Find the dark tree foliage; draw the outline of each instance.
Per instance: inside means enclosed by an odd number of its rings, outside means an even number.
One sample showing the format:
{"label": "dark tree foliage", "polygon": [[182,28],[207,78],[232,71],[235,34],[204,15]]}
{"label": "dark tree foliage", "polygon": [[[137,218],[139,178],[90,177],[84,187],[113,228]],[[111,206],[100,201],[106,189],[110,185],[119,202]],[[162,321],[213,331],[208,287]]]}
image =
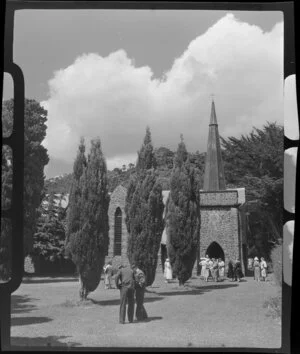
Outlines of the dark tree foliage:
{"label": "dark tree foliage", "polygon": [[253,130],[249,135],[238,138],[231,137],[227,139],[220,138],[224,149],[223,151],[224,167],[227,184],[237,187],[245,187],[247,201],[256,201],[256,210],[250,214],[249,218],[250,236],[249,241],[250,247],[254,245],[259,254],[269,259],[271,249],[282,237],[282,217],[283,195],[283,158],[284,148],[283,143],[284,135],[282,126],[269,122],[261,129],[253,128]]}
{"label": "dark tree foliage", "polygon": [[[0,279],[5,281],[9,280],[11,273],[11,225],[10,220],[5,218],[1,218],[1,228],[0,251]],[[2,146],[2,172],[1,195],[1,205],[2,209],[8,209],[11,205],[12,181],[12,153],[11,149],[7,146]]]}
{"label": "dark tree foliage", "polygon": [[184,142],[182,139],[178,146],[177,152],[174,159],[174,165],[171,180],[170,192],[166,208],[166,218],[167,244],[168,254],[174,273],[177,277],[181,286],[191,277],[194,264],[196,260],[199,243],[200,223],[199,195],[198,188],[198,184],[195,178],[195,172],[193,167],[191,166]]}
{"label": "dark tree foliage", "polygon": [[79,228],[69,239],[71,252],[73,261],[76,265],[80,276],[81,285],[80,296],[82,299],[86,299],[88,293],[94,291],[99,284],[102,270],[108,249],[109,241],[108,233],[109,229],[108,217],[109,197],[107,185],[107,172],[106,163],[102,152],[100,139],[91,140],[91,148],[86,167],[83,171],[79,184],[81,193],[79,203],[80,209]]}
{"label": "dark tree foliage", "polygon": [[76,158],[74,162],[73,169],[72,182],[70,190],[68,208],[67,215],[66,228],[65,251],[66,256],[72,258],[72,254],[70,251],[70,246],[69,241],[75,233],[79,231],[80,227],[81,204],[81,194],[80,179],[87,164],[85,153],[85,145],[84,140],[85,139],[81,138]]}
{"label": "dark tree foliage", "polygon": [[157,174],[155,170],[156,163],[152,145],[150,129],[147,126],[146,134],[143,144],[138,154],[138,160],[136,166],[136,174],[132,176],[128,187],[125,210],[126,214],[126,224],[129,235],[128,240],[128,249],[127,253],[130,264],[134,263],[145,272],[148,286],[154,282],[157,265],[159,248],[164,225],[162,215],[164,209],[161,185],[157,181]]}
{"label": "dark tree foliage", "polygon": [[54,193],[50,193],[44,197],[39,210],[40,214],[37,224],[37,231],[34,235],[34,243],[32,255],[38,257],[42,256],[43,260],[53,262],[58,260],[61,261],[64,259],[64,252],[65,230],[63,222],[65,215],[65,211],[61,204],[56,202],[56,197]]}
{"label": "dark tree foliage", "polygon": [[[30,99],[25,99],[25,103],[24,130],[25,134],[24,153],[24,255],[28,254],[33,248],[33,236],[36,230],[36,223],[38,215],[37,210],[43,198],[42,193],[44,185],[44,166],[48,164],[49,159],[46,148],[41,144],[46,135],[46,131],[47,111],[43,109],[37,101]],[[2,152],[2,205],[10,205],[11,196],[12,160],[11,153],[6,146]],[[13,121],[14,103],[13,99],[2,102],[2,127],[4,136],[9,136],[12,131]],[[7,241],[6,228],[2,228],[1,233],[1,242],[6,238],[5,244],[8,245]]]}
{"label": "dark tree foliage", "polygon": [[137,173],[144,173],[148,170],[153,168],[155,169],[157,164],[156,161],[153,149],[153,145],[152,145],[150,128],[148,126],[146,129],[146,134],[144,138],[143,144],[139,152],[138,153],[138,157],[137,161],[136,168]]}

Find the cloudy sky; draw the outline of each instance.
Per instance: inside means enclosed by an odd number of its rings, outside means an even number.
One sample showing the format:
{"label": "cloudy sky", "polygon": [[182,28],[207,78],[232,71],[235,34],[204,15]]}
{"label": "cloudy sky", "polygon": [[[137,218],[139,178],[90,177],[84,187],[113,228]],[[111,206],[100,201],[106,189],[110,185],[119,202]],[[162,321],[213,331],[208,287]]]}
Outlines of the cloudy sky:
{"label": "cloudy sky", "polygon": [[[155,147],[165,146],[175,150],[182,132],[189,151],[206,151],[209,119],[211,104],[211,94],[214,94],[220,135],[226,137],[248,134],[253,126],[260,127],[268,121],[276,121],[283,125],[283,21],[281,12],[245,12],[170,10],[59,10],[52,11],[29,10],[17,12],[15,23],[14,60],[23,70],[26,84],[25,97],[37,99],[48,111],[48,131],[44,143],[50,156],[50,162],[45,171],[47,178],[71,171],[80,137],[85,136],[87,144],[92,137],[100,136],[109,169],[136,161],[136,152],[140,148],[147,124],[150,128]],[[4,99],[11,98],[11,84],[6,76]]]}

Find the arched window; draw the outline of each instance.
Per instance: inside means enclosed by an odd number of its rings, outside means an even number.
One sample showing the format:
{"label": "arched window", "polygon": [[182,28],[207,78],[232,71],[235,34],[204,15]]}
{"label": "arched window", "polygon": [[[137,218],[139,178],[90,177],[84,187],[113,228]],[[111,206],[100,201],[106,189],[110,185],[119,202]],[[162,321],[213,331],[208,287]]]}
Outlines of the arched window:
{"label": "arched window", "polygon": [[114,256],[121,256],[121,252],[122,234],[122,212],[120,208],[118,207],[116,210],[115,214],[114,233]]}

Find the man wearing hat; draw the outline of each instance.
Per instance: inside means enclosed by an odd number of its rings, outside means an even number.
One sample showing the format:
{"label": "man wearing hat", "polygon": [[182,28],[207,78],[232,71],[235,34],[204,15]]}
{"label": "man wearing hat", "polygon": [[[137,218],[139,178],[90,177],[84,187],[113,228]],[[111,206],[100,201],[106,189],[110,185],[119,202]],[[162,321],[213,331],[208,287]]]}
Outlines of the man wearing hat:
{"label": "man wearing hat", "polygon": [[254,280],[258,281],[259,283],[260,279],[260,264],[257,256],[256,258],[255,256],[253,265],[254,269]]}
{"label": "man wearing hat", "polygon": [[128,301],[128,310],[127,312],[128,320],[131,324],[133,322],[134,310],[134,281],[133,270],[129,266],[120,268],[115,278],[115,282],[116,286],[120,291],[120,305],[119,320],[120,324],[125,324],[126,308],[126,304]]}

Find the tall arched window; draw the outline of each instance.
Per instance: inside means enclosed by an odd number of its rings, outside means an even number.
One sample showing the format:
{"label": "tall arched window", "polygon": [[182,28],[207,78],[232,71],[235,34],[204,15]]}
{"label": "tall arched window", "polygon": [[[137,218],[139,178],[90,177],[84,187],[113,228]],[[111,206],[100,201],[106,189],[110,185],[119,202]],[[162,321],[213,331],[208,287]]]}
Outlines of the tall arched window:
{"label": "tall arched window", "polygon": [[115,214],[114,233],[114,256],[121,256],[121,252],[122,234],[122,212],[120,208],[118,207],[116,210]]}

